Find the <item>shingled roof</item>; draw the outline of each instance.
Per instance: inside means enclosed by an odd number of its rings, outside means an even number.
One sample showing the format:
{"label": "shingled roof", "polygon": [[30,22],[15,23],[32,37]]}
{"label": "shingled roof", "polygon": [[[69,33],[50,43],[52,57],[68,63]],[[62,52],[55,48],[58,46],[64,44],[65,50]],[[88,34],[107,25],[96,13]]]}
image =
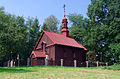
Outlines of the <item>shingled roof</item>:
{"label": "shingled roof", "polygon": [[45,52],[38,50],[34,51],[33,50],[31,56],[33,54],[34,55],[33,58],[40,57],[46,57],[45,54],[46,56]]}
{"label": "shingled roof", "polygon": [[[43,30],[43,31],[50,39],[53,42],[53,44],[65,45],[65,46],[77,47],[77,48],[83,48],[84,50],[88,50],[83,46],[73,39],[73,38],[70,37],[66,37],[65,35],[59,33],[55,33],[55,32],[49,32],[49,31],[45,31]],[[40,39],[38,41],[39,42]],[[44,34],[42,33],[42,34]],[[39,44],[37,43],[37,44]],[[37,45],[35,47],[37,46]],[[41,38],[41,37],[40,37]]]}

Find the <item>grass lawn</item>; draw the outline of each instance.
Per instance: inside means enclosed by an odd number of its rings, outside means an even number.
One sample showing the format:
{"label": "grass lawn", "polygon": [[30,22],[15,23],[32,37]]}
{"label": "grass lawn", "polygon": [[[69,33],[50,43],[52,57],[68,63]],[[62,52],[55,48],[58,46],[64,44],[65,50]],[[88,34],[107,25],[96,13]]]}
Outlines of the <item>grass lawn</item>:
{"label": "grass lawn", "polygon": [[120,65],[115,65],[117,66],[103,67],[96,67],[90,68],[76,67],[78,68],[70,67],[53,67],[47,66],[49,67],[42,66],[44,67],[39,66],[29,67],[10,67],[12,68],[8,67],[10,68],[6,67],[0,67],[0,79],[120,79]]}

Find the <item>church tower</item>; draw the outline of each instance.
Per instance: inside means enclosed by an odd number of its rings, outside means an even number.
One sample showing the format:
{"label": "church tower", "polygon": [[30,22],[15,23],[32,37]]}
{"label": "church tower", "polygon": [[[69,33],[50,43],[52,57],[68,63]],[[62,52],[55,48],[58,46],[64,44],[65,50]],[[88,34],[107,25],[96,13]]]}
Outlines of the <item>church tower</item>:
{"label": "church tower", "polygon": [[62,19],[62,25],[63,23],[61,33],[67,37],[69,36],[69,31],[68,30],[67,23],[68,23],[66,18],[65,15],[65,4],[64,7],[64,19]]}

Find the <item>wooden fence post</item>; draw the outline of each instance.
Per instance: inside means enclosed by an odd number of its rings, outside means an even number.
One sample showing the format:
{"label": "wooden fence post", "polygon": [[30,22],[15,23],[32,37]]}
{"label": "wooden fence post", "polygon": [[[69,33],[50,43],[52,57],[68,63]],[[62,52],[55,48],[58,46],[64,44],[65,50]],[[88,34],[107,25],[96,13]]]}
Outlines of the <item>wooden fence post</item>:
{"label": "wooden fence post", "polygon": [[8,60],[8,64],[7,64],[9,68],[10,63],[10,60]]}
{"label": "wooden fence post", "polygon": [[27,58],[27,66],[30,66],[30,58]]}
{"label": "wooden fence post", "polygon": [[45,62],[45,66],[48,66],[48,55],[46,55]]}
{"label": "wooden fence post", "polygon": [[13,67],[13,60],[11,60],[11,67]]}
{"label": "wooden fence post", "polygon": [[77,67],[77,62],[78,61],[74,60],[74,67]]}
{"label": "wooden fence post", "polygon": [[48,66],[48,59],[45,59],[45,66]]}
{"label": "wooden fence post", "polygon": [[98,61],[96,63],[98,68],[99,64]]}
{"label": "wooden fence post", "polygon": [[108,63],[106,61],[106,66],[108,66]]}
{"label": "wooden fence post", "polygon": [[18,68],[20,64],[19,55],[19,53],[17,57],[18,63]]}
{"label": "wooden fence post", "polygon": [[88,61],[86,61],[86,67],[88,67]]}
{"label": "wooden fence post", "polygon": [[61,59],[61,68],[63,65],[63,59]]}

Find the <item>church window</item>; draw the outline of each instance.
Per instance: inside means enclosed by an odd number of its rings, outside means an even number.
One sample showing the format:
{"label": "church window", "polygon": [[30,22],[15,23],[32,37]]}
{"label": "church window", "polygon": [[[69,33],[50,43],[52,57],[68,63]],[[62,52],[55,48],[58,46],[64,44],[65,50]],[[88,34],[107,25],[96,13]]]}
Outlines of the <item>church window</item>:
{"label": "church window", "polygon": [[76,56],[75,52],[73,50],[72,55],[73,53],[73,58],[77,57]]}
{"label": "church window", "polygon": [[66,51],[63,52],[64,57],[68,56],[67,55]]}

